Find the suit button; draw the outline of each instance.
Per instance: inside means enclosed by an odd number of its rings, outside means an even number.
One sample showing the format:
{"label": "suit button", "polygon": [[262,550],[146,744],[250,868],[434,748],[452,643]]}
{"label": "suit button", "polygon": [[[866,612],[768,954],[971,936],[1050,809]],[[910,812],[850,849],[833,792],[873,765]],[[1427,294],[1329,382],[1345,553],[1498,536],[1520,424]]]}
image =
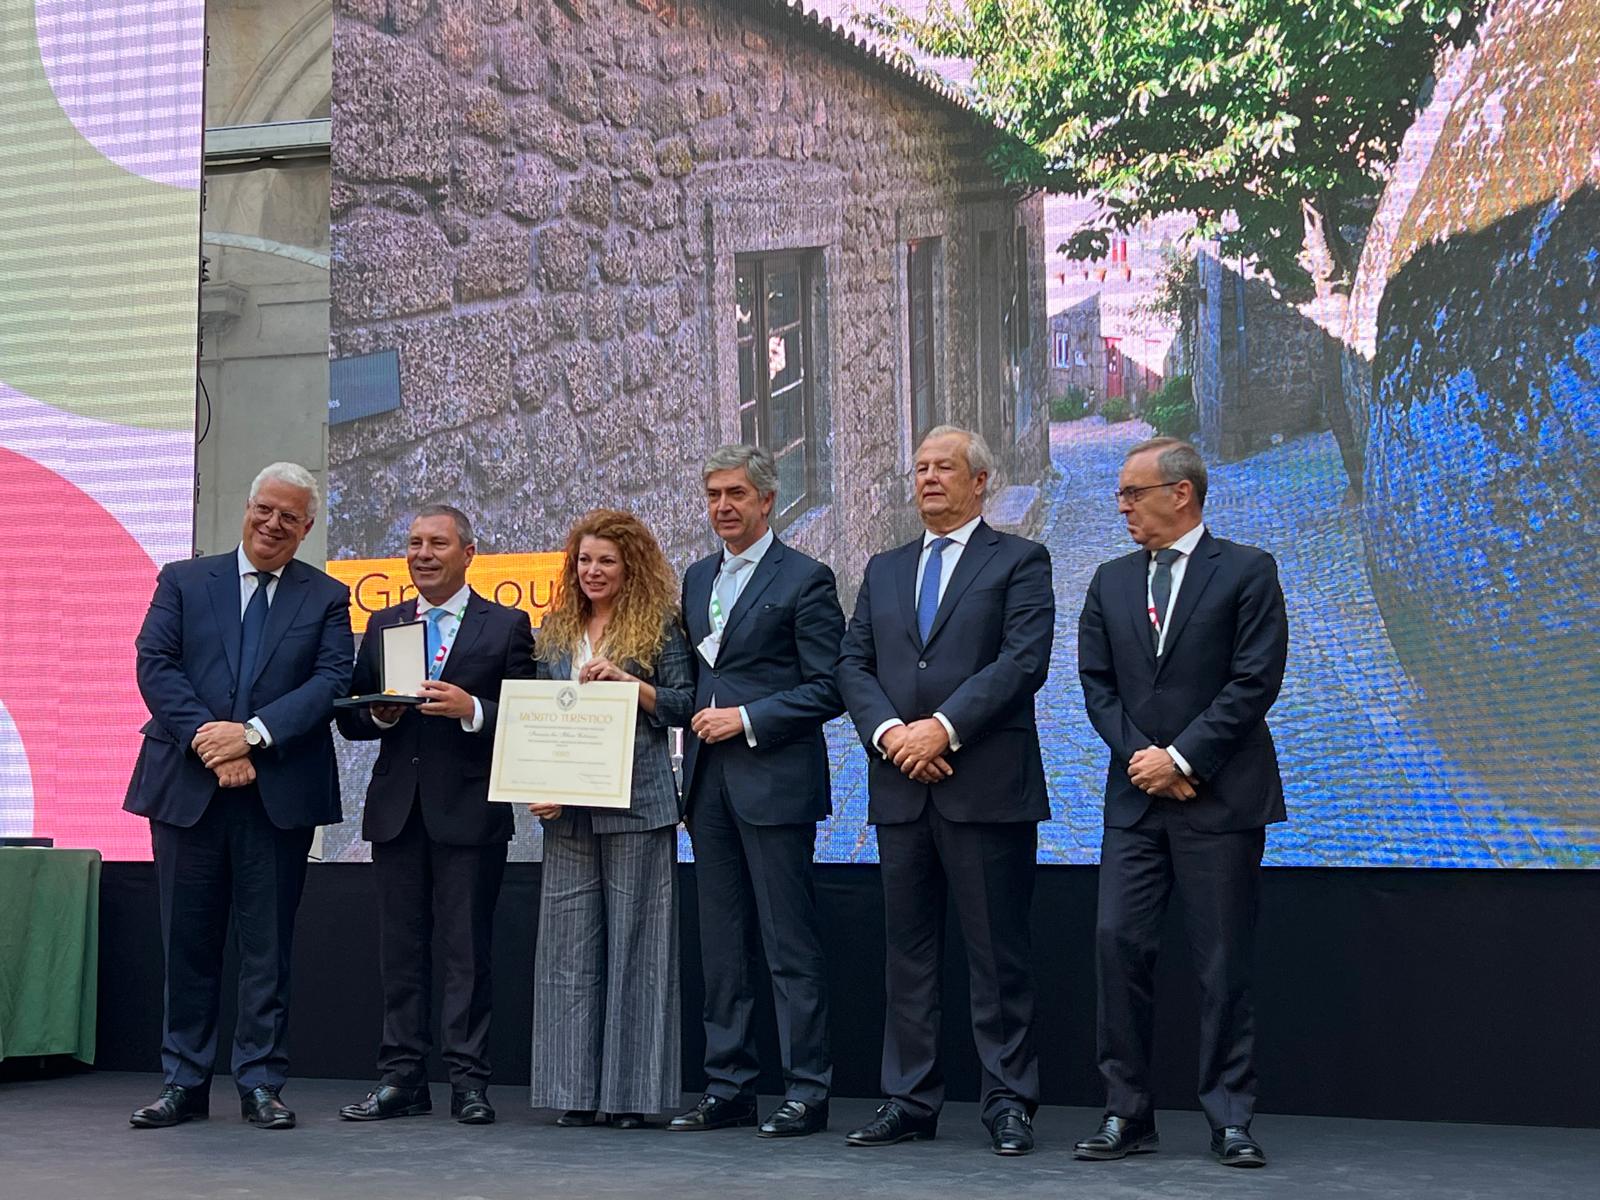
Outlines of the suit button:
{"label": "suit button", "polygon": [[411,761],[411,765],[416,766],[420,765],[420,757],[413,757]]}
{"label": "suit button", "polygon": [[713,677],[720,677],[720,672],[714,669],[713,669],[712,673]]}
{"label": "suit button", "polygon": [[926,669],[928,665],[926,661],[919,661],[918,664],[919,669]]}

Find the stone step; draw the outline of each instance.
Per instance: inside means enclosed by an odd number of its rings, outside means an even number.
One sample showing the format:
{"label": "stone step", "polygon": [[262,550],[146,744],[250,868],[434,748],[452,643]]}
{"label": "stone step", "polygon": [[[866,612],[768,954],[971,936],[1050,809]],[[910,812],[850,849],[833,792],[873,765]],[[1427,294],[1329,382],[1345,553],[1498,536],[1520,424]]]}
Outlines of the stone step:
{"label": "stone step", "polygon": [[985,520],[993,527],[1002,531],[1022,536],[1034,536],[1042,526],[1044,515],[1044,497],[1040,487],[1032,485],[1012,485],[1004,488],[990,500],[985,509]]}

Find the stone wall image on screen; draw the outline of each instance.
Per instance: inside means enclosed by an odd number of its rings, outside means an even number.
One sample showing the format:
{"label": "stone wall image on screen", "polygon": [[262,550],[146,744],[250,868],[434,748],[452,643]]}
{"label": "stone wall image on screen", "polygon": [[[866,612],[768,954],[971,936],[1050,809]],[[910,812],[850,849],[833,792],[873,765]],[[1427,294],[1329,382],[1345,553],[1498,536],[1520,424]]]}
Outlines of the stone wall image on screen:
{"label": "stone wall image on screen", "polygon": [[[483,554],[558,550],[574,517],[599,504],[629,507],[648,523],[679,570],[712,549],[699,476],[704,453],[722,442],[757,440],[778,457],[782,537],[836,566],[847,602],[869,554],[911,537],[917,521],[908,500],[910,458],[921,431],[942,420],[982,429],[1001,460],[1009,489],[993,518],[1023,532],[1038,531],[1049,452],[1045,395],[1042,197],[1011,192],[985,161],[995,133],[954,90],[918,79],[795,6],[583,0],[583,4],[341,5],[334,18],[332,348],[335,358],[397,351],[401,406],[330,428],[329,559],[351,561],[399,554],[410,512],[430,498],[452,499],[474,515]],[[351,814],[364,793],[370,749],[343,748]],[[861,852],[864,800],[845,787],[838,827]],[[327,841],[331,855],[361,852],[350,821]]]}
{"label": "stone wall image on screen", "polygon": [[1600,797],[1589,783],[1600,770],[1600,743],[1586,734],[1600,725],[1600,562],[1595,474],[1600,465],[1600,141],[1600,8],[1570,1],[1504,3],[1487,28],[1384,262],[1373,266],[1389,276],[1378,312],[1363,486],[1368,557],[1374,589],[1396,650],[1427,698],[1426,711],[1441,742],[1508,804],[1537,810],[1574,832],[1600,825]]}
{"label": "stone wall image on screen", "polygon": [[[978,427],[997,450],[1004,478],[988,519],[1042,541],[1053,556],[1057,620],[1050,676],[1036,703],[1053,816],[1039,828],[1041,862],[1092,864],[1099,854],[1107,751],[1085,719],[1076,661],[1076,617],[1097,564],[1133,549],[1110,496],[1127,449],[1153,433],[1154,397],[1187,376],[1211,473],[1207,526],[1275,554],[1289,605],[1292,649],[1283,692],[1271,715],[1291,818],[1270,832],[1266,858],[1276,866],[1600,866],[1600,816],[1586,783],[1596,771],[1595,502],[1585,480],[1596,464],[1596,211],[1600,0],[1506,0],[1472,45],[1444,59],[1384,189],[1351,293],[1293,305],[1256,268],[1200,245],[1191,346],[1155,339],[1131,317],[1185,221],[1134,231],[1115,271],[1067,261],[1056,249],[1094,204],[1009,189],[987,160],[995,134],[964,93],[918,75],[816,19],[815,6],[771,0],[499,0],[473,5],[351,3],[334,12],[332,353],[395,356],[399,403],[330,428],[329,557],[344,562],[398,556],[410,513],[428,499],[457,501],[474,516],[485,556],[553,550],[577,514],[599,504],[630,507],[652,526],[678,570],[713,549],[700,496],[700,457],[721,441],[758,440],[780,455],[780,536],[835,568],[847,610],[868,556],[918,532],[908,472],[920,432],[941,421]],[[862,744],[846,721],[828,727],[835,814],[818,829],[819,861],[873,861]],[[358,822],[374,748],[341,746],[347,821],[326,839],[329,857],[364,857]],[[1050,321],[1089,352],[1068,361],[1086,401],[1050,420]],[[514,857],[539,853],[523,814]]]}

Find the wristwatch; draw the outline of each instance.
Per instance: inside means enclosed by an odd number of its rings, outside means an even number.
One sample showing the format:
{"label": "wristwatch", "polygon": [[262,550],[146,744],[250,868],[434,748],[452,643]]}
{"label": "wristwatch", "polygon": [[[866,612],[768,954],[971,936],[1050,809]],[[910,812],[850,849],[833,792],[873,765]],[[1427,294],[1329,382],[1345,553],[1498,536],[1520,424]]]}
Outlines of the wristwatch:
{"label": "wristwatch", "polygon": [[259,748],[265,743],[260,729],[253,725],[246,724],[244,731],[244,740],[247,746],[252,749]]}

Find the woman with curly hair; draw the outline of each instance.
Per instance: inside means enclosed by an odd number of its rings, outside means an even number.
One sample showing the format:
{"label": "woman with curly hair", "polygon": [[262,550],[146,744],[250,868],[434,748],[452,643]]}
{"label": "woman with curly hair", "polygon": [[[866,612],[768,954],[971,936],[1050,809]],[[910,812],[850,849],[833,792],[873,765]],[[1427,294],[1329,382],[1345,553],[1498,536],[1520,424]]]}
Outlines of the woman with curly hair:
{"label": "woman with curly hair", "polygon": [[692,713],[693,681],[688,647],[678,619],[678,581],[650,531],[629,512],[600,509],[579,518],[566,541],[564,570],[536,641],[539,679],[638,681],[640,712],[635,740],[630,809],[587,809],[548,803],[529,806],[544,822],[544,850],[533,998],[532,1107],[563,1109],[558,1126],[592,1125],[603,1112],[615,1128],[641,1128],[646,1114],[673,1108],[680,1100],[680,1013],[676,897],[676,828],[682,812],[669,757],[668,726],[686,727]]}

